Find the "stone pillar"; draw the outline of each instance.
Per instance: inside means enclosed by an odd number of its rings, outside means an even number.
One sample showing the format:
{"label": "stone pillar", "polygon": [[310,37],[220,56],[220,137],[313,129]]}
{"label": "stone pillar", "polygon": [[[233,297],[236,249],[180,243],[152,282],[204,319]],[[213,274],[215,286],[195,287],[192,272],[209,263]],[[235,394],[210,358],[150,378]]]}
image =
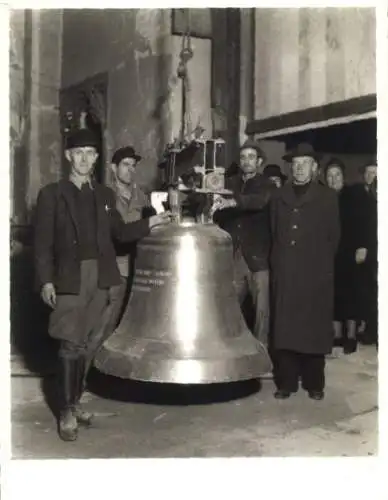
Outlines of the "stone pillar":
{"label": "stone pillar", "polygon": [[31,58],[30,54],[31,42],[31,10],[13,10],[10,14],[10,127],[10,164],[11,196],[12,200],[11,217],[14,224],[22,225],[26,223],[27,219],[26,197],[27,177],[29,122],[29,107],[31,87],[30,77],[31,69]]}
{"label": "stone pillar", "polygon": [[40,185],[40,169],[39,146],[39,136],[40,132],[39,115],[40,111],[39,102],[39,86],[41,81],[40,74],[40,38],[41,36],[40,23],[41,10],[33,10],[31,13],[31,26],[32,30],[31,37],[31,69],[29,77],[30,88],[29,111],[29,126],[28,145],[27,180],[27,187],[26,198],[27,208],[30,213]]}
{"label": "stone pillar", "polygon": [[28,212],[32,211],[36,201],[37,195],[41,187],[49,182],[55,181],[60,177],[61,139],[59,113],[59,95],[61,71],[62,33],[62,10],[33,10],[31,16],[31,66],[29,78],[31,91],[27,103],[29,110],[28,156],[27,167],[27,185],[26,200]]}
{"label": "stone pillar", "polygon": [[[12,355],[11,374],[19,374],[29,372],[45,372],[52,369],[45,365],[55,358],[55,346],[47,335],[47,310],[33,286],[34,282],[31,217],[39,189],[45,184],[59,177],[61,163],[56,161],[56,151],[60,151],[61,136],[60,132],[58,100],[59,95],[62,33],[61,27],[62,11],[49,9],[35,10],[15,11],[11,17],[11,30],[13,18],[16,24],[14,46],[19,47],[17,60],[10,72],[11,116],[11,136],[13,136],[14,153],[11,163],[13,171],[13,191],[11,195],[14,199],[13,221],[11,228],[11,295],[11,351]],[[18,126],[20,117],[23,124]]]}

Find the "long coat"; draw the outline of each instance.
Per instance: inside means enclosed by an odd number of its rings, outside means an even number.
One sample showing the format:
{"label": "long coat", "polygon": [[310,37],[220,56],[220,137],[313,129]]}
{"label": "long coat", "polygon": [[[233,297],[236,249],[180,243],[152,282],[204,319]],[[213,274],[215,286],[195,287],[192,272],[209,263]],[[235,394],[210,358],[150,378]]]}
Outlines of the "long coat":
{"label": "long coat", "polygon": [[357,265],[356,276],[357,307],[359,318],[364,320],[371,321],[371,317],[377,317],[378,287],[378,229],[377,206],[377,195],[371,190],[367,191],[363,184],[360,184],[352,186],[353,205],[355,206],[353,222],[357,225],[357,248],[367,248],[367,256],[364,263]]}
{"label": "long coat", "polygon": [[[39,291],[45,283],[53,283],[56,288],[57,293],[68,294],[78,294],[80,289],[81,271],[78,237],[80,231],[78,221],[76,206],[70,181],[64,180],[43,187],[38,196],[35,218],[34,251],[36,287]],[[149,234],[149,221],[144,219],[126,225],[116,208],[116,203],[113,191],[108,187],[93,183],[96,204],[98,259],[98,284],[100,288],[109,288],[120,283],[120,276],[116,261],[115,240],[128,243],[139,239]]]}
{"label": "long coat", "polygon": [[339,321],[354,320],[359,317],[358,297],[357,290],[358,265],[355,260],[356,250],[364,245],[362,243],[363,235],[360,226],[360,220],[357,213],[359,209],[353,186],[345,186],[338,195],[341,233],[341,237],[336,256],[335,265],[335,319]]}
{"label": "long coat", "polygon": [[245,182],[244,183],[240,173],[229,179],[226,187],[232,191],[237,204],[236,207],[232,207],[216,211],[213,218],[214,222],[231,235],[235,249],[239,247],[250,271],[255,272],[268,269],[268,261],[271,239],[270,235],[269,202],[273,192],[277,189],[271,181],[262,175],[258,174]]}
{"label": "long coat", "polygon": [[272,285],[274,304],[273,319],[274,349],[285,349],[308,354],[325,354],[331,352],[333,337],[333,316],[334,260],[340,234],[338,203],[336,193],[327,187],[313,183],[298,200],[291,184],[287,184],[274,195],[270,207],[273,242],[271,255]]}

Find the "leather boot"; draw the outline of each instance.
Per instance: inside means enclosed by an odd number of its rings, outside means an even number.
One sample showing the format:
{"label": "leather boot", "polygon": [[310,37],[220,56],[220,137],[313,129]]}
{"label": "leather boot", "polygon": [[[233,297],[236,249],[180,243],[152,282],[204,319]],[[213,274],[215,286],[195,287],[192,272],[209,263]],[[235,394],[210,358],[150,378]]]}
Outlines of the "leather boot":
{"label": "leather boot", "polygon": [[82,410],[80,406],[80,401],[86,387],[86,377],[90,366],[85,356],[81,356],[77,361],[77,393],[74,411],[74,414],[79,424],[87,427],[91,426],[94,415],[92,413]]}
{"label": "leather boot", "polygon": [[60,377],[59,375],[60,392],[62,396],[61,407],[58,423],[58,432],[61,439],[65,441],[75,441],[78,436],[78,425],[77,420],[74,414],[74,410],[77,396],[77,359],[60,358]]}

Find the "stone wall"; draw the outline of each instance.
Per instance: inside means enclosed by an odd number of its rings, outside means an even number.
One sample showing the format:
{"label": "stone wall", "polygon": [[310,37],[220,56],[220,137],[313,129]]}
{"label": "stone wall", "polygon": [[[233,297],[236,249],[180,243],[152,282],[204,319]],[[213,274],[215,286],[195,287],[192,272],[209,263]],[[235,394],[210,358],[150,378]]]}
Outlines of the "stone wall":
{"label": "stone wall", "polygon": [[348,99],[376,93],[376,21],[374,8],[285,8],[283,9],[256,9],[255,16],[256,27],[255,42],[256,46],[255,73],[255,120]]}
{"label": "stone wall", "polygon": [[61,137],[59,125],[59,95],[61,64],[62,14],[60,10],[51,9],[49,10],[11,10],[10,22],[11,40],[11,54],[14,53],[10,71],[11,145],[11,184],[13,204],[13,221],[18,224],[29,224],[37,194],[41,186],[58,179],[60,172],[60,159]]}
{"label": "stone wall", "polygon": [[[139,171],[140,183],[151,185],[156,175],[157,162],[170,135],[171,123],[171,112],[168,105],[168,88],[173,56],[170,17],[170,9],[155,9],[79,10],[75,11],[66,9],[64,14],[62,90],[65,94],[67,88],[81,83],[94,75],[107,74],[107,96],[106,173],[109,173],[109,161],[114,149],[131,143],[145,159]],[[167,101],[167,104],[160,105],[161,101]],[[106,179],[109,184],[109,174]]]}

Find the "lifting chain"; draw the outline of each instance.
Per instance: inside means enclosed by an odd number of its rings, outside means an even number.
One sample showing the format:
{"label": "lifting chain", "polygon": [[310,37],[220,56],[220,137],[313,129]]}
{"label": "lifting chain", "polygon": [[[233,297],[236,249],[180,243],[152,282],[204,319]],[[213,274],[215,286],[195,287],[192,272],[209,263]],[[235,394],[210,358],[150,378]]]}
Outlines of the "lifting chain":
{"label": "lifting chain", "polygon": [[182,38],[182,47],[179,56],[179,61],[177,71],[177,76],[182,82],[182,96],[181,139],[180,137],[182,143],[190,137],[192,132],[190,104],[190,95],[191,87],[187,64],[192,59],[194,54],[191,46],[190,27],[190,9],[184,9],[186,20],[186,31]]}

